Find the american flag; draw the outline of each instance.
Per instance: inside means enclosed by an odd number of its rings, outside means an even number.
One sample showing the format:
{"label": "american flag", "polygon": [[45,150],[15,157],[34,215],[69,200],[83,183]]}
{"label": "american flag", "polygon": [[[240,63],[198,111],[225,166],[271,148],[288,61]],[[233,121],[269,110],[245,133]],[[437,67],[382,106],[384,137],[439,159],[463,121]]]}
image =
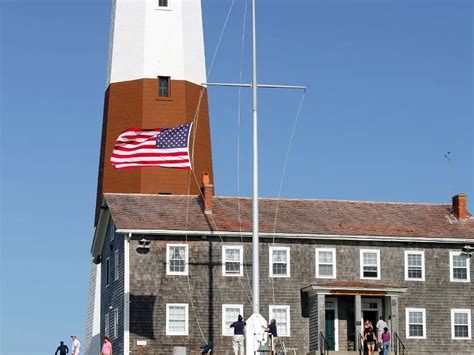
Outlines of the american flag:
{"label": "american flag", "polygon": [[121,133],[117,139],[111,157],[111,163],[117,169],[124,169],[138,167],[151,167],[155,166],[171,168],[190,169],[191,165],[189,154],[189,139],[192,126],[192,122],[175,127],[169,128],[145,129],[128,129]]}

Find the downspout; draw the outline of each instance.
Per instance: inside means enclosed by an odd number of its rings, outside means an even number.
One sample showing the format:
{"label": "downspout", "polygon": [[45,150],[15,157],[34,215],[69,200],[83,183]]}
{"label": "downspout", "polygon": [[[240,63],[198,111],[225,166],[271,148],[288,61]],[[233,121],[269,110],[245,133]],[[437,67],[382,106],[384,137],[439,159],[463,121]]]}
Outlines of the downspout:
{"label": "downspout", "polygon": [[130,255],[129,251],[130,245],[130,240],[133,233],[129,233],[124,239],[124,311],[124,354],[128,355],[130,352],[130,267],[129,260]]}

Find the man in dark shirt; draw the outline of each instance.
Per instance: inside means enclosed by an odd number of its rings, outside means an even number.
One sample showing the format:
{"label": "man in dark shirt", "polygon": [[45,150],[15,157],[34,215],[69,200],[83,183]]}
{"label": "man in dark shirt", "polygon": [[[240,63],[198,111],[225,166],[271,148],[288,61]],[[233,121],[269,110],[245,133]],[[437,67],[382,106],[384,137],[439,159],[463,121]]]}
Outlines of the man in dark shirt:
{"label": "man in dark shirt", "polygon": [[244,355],[244,331],[246,323],[243,319],[241,315],[238,315],[238,320],[230,325],[230,327],[235,329],[234,330],[233,343],[234,355]]}
{"label": "man in dark shirt", "polygon": [[275,343],[277,339],[277,331],[276,320],[274,319],[272,319],[266,328],[263,326],[261,327],[265,328],[265,331],[269,333],[271,340],[271,348],[273,355],[275,352]]}
{"label": "man in dark shirt", "polygon": [[67,355],[67,354],[69,351],[68,347],[64,343],[63,341],[60,341],[60,344],[55,353],[55,355],[57,355],[59,351],[59,355]]}

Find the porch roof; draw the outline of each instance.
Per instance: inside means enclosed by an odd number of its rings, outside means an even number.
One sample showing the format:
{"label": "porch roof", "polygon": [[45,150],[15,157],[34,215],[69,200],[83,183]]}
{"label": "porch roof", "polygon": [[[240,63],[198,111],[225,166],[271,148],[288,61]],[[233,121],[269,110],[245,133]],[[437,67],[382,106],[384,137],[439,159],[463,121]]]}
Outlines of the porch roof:
{"label": "porch roof", "polygon": [[383,296],[393,294],[399,294],[407,292],[407,288],[396,285],[383,284],[360,281],[323,281],[316,284],[312,284],[301,289],[302,292],[313,294],[345,295],[379,296]]}

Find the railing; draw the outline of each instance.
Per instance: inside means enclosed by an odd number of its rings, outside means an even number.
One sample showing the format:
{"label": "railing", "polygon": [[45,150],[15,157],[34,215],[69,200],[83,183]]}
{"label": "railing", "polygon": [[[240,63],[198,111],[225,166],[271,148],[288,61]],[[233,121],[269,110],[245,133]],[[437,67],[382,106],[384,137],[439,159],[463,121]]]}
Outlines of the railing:
{"label": "railing", "polygon": [[396,332],[394,332],[393,335],[393,349],[395,353],[395,355],[404,355],[408,354],[405,347],[400,338]]}
{"label": "railing", "polygon": [[357,345],[357,350],[358,348],[359,355],[363,355],[364,353],[364,338],[362,334],[360,333],[359,332],[359,337],[358,341],[356,345]]}
{"label": "railing", "polygon": [[328,343],[322,331],[320,331],[319,334],[319,343],[320,355],[328,355],[329,353],[329,348]]}

